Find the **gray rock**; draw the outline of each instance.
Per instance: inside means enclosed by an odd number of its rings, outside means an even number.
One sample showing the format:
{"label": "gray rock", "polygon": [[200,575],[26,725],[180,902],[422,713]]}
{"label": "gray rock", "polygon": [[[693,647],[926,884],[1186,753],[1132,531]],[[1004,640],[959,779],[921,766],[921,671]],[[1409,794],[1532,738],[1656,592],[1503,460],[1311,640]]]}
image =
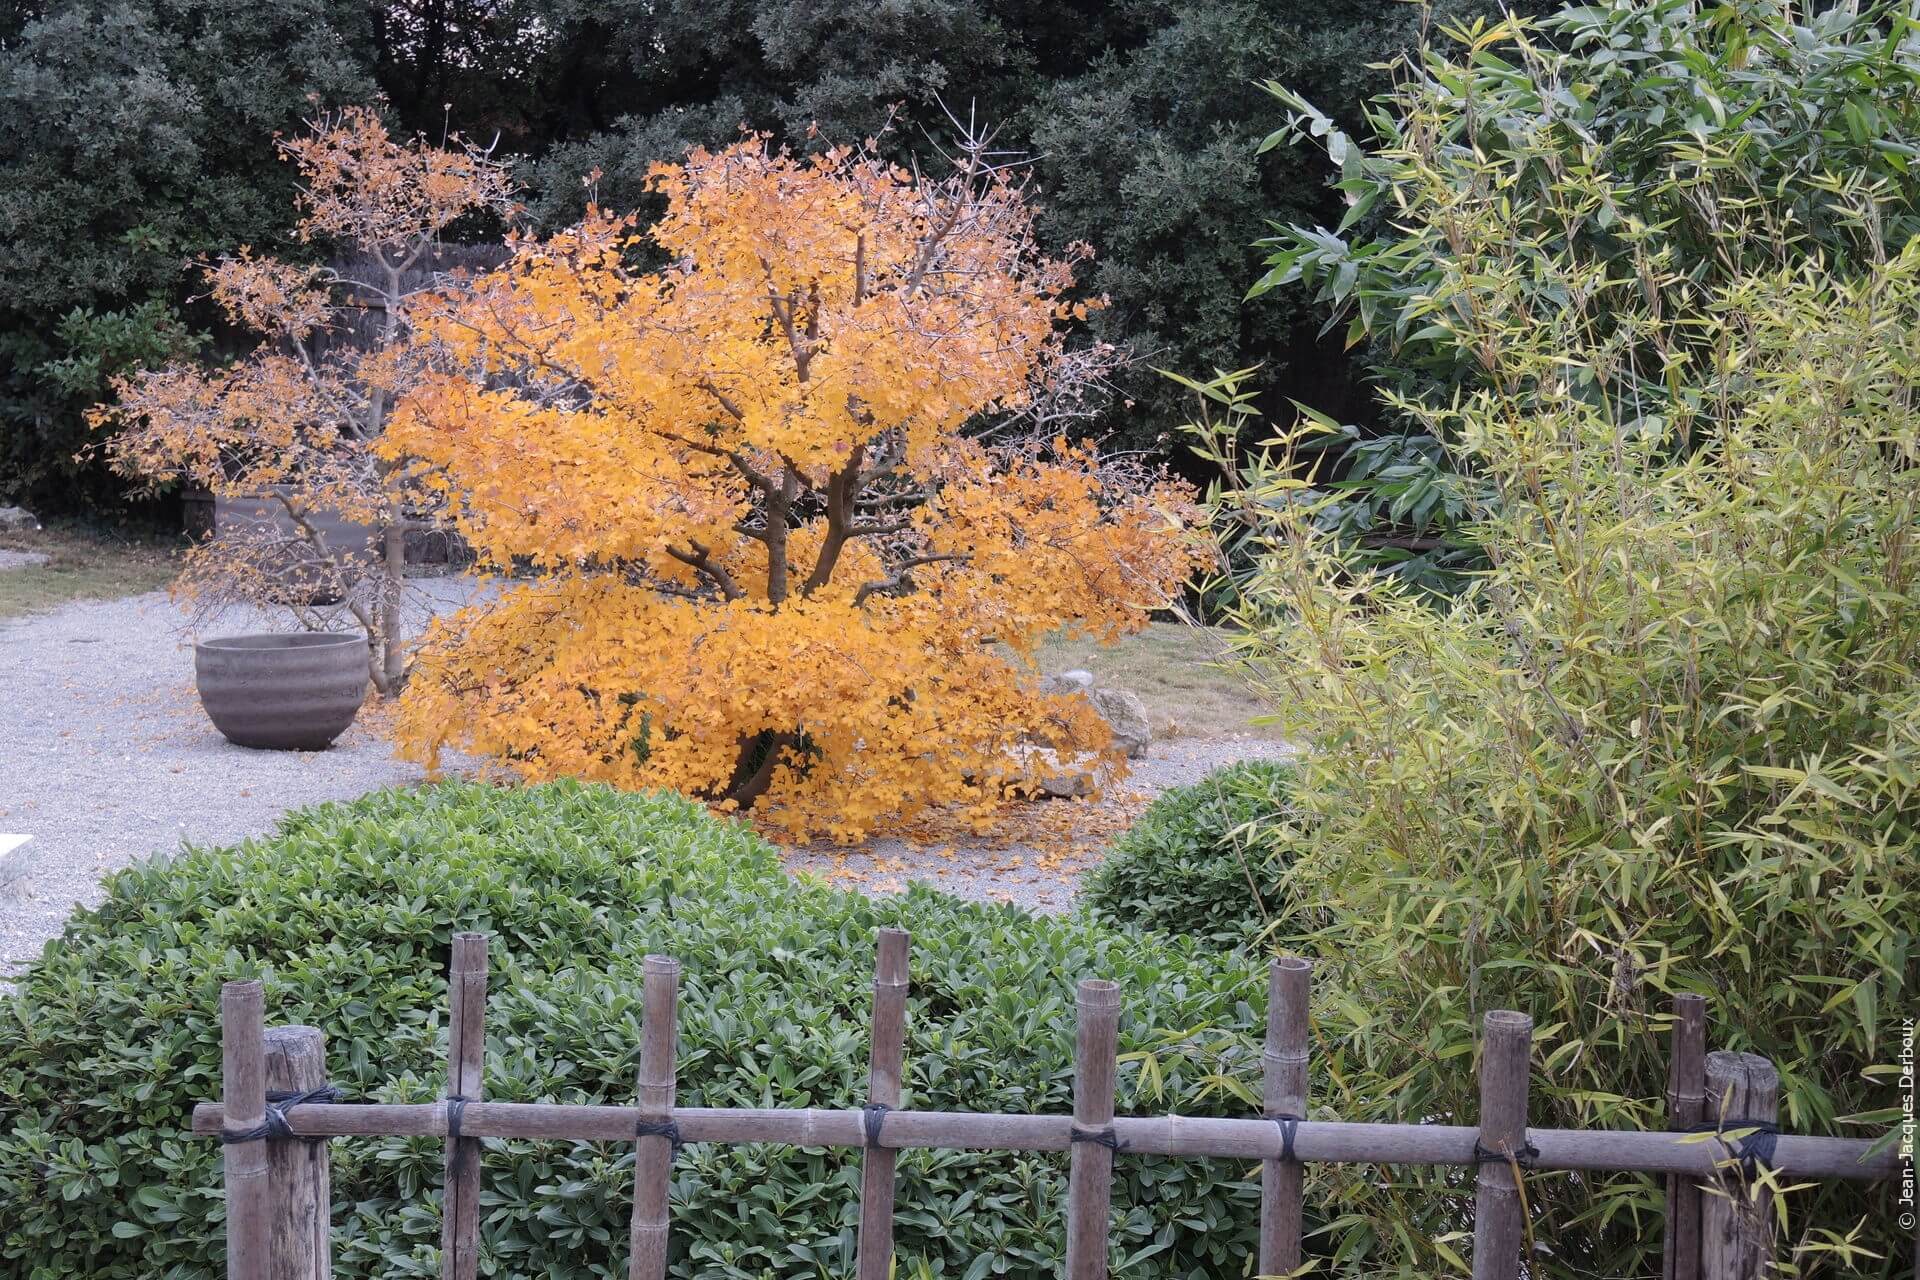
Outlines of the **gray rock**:
{"label": "gray rock", "polygon": [[1040,688],[1043,693],[1051,695],[1067,695],[1086,692],[1092,685],[1094,678],[1091,672],[1076,669],[1057,673],[1045,677],[1041,682]]}
{"label": "gray rock", "polygon": [[1075,799],[1091,795],[1100,784],[1095,772],[1098,761],[1093,755],[1064,756],[1050,747],[1028,745],[1015,748],[1013,755],[1018,762],[1018,772],[1036,796],[1052,799]]}
{"label": "gray rock", "polygon": [[32,837],[24,835],[0,832],[0,888],[4,888],[25,876],[28,871]]}
{"label": "gray rock", "polygon": [[0,532],[37,532],[41,526],[33,514],[20,507],[7,506],[0,508]]}
{"label": "gray rock", "polygon": [[1094,789],[1094,780],[1090,772],[1080,771],[1043,776],[1039,783],[1041,793],[1050,799],[1078,799],[1090,795]]}
{"label": "gray rock", "polygon": [[1148,711],[1140,697],[1124,688],[1097,687],[1086,691],[1085,695],[1112,730],[1115,747],[1134,759],[1144,757],[1153,737]]}

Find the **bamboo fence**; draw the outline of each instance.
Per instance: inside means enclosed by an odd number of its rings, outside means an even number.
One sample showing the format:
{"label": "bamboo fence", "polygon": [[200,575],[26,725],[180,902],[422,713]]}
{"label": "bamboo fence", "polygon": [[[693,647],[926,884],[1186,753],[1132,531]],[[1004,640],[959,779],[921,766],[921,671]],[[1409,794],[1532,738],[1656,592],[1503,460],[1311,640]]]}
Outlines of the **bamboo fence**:
{"label": "bamboo fence", "polygon": [[668,1194],[672,1157],[682,1143],[773,1143],[863,1150],[857,1280],[885,1280],[892,1272],[895,1163],[899,1150],[922,1148],[1071,1152],[1066,1227],[1067,1280],[1105,1280],[1114,1162],[1134,1154],[1261,1161],[1260,1276],[1285,1276],[1303,1266],[1302,1166],[1313,1161],[1476,1166],[1473,1280],[1518,1280],[1528,1237],[1524,1178],[1535,1171],[1639,1171],[1666,1176],[1668,1200],[1664,1275],[1670,1280],[1759,1280],[1768,1266],[1770,1204],[1754,1177],[1757,1165],[1800,1179],[1880,1180],[1899,1173],[1899,1158],[1864,1141],[1778,1134],[1778,1073],[1754,1054],[1706,1053],[1704,1001],[1676,999],[1668,1132],[1541,1129],[1526,1125],[1532,1020],[1517,1011],[1489,1011],[1483,1023],[1479,1126],[1365,1124],[1307,1119],[1310,965],[1287,957],[1271,963],[1262,1118],[1118,1117],[1114,1112],[1121,988],[1098,978],[1079,983],[1073,1115],[989,1114],[901,1110],[908,981],[908,934],[888,928],[878,933],[868,1104],[858,1110],[685,1108],[675,1106],[677,960],[655,955],[644,960],[641,1058],[634,1107],[486,1102],[483,1090],[487,945],[485,934],[456,935],[451,968],[447,1098],[428,1104],[346,1104],[327,1100],[323,1033],[311,1027],[265,1027],[262,984],[235,981],[222,987],[222,1102],[195,1106],[191,1133],[224,1142],[229,1280],[326,1280],[329,1274],[327,1143],[300,1140],[363,1136],[437,1136],[446,1140],[442,1277],[469,1280],[478,1273],[481,1141],[491,1137],[636,1143],[629,1280],[664,1280],[670,1253]]}

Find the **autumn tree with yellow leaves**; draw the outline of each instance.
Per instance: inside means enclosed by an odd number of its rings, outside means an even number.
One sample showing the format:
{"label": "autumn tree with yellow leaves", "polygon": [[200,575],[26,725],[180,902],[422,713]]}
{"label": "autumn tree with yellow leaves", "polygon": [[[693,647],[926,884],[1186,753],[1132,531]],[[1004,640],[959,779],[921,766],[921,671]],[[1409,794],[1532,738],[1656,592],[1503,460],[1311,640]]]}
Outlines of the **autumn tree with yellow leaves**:
{"label": "autumn tree with yellow leaves", "polygon": [[1109,640],[1141,626],[1178,591],[1201,555],[1188,532],[1191,492],[1154,471],[1065,437],[1108,353],[1066,345],[1073,264],[1040,254],[1019,176],[973,142],[937,181],[848,148],[800,159],[753,138],[652,173],[667,212],[646,234],[667,265],[644,273],[627,265],[641,246],[633,220],[596,213],[566,234],[517,242],[513,261],[421,322],[445,369],[400,406],[382,448],[444,494],[454,519],[487,564],[513,575],[496,597],[440,621],[428,635],[396,725],[407,750],[428,759],[447,746],[502,760],[527,777],[574,776],[683,790],[799,833],[856,839],[881,821],[941,805],[980,816],[1062,761],[1119,768],[1105,725],[1082,700],[1039,693],[1031,657],[1040,639],[1062,628]]}
{"label": "autumn tree with yellow leaves", "polygon": [[247,357],[218,368],[188,360],[116,379],[116,399],[90,414],[95,428],[119,428],[104,444],[114,469],[149,486],[185,481],[262,510],[266,517],[236,520],[190,550],[177,588],[208,611],[236,603],[288,607],[310,628],[351,625],[369,638],[369,678],[384,693],[397,692],[408,670],[401,624],[405,532],[427,512],[433,492],[413,483],[404,460],[374,450],[396,405],[420,377],[435,348],[414,340],[410,313],[447,282],[427,270],[445,229],[463,215],[511,211],[507,170],[484,152],[453,137],[446,146],[391,137],[375,110],[358,106],[310,123],[310,132],[279,145],[300,176],[301,238],[349,256],[345,266],[293,264],[243,249],[206,268],[211,295],[235,326],[256,336],[259,344]]}

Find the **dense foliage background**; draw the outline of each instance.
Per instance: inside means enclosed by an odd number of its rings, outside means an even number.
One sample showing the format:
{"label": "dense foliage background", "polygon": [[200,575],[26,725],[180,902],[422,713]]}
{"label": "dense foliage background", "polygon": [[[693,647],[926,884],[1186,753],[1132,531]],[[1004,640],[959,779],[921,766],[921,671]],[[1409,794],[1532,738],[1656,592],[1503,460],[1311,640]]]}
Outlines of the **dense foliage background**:
{"label": "dense foliage background", "polygon": [[[1914,234],[1913,125],[1920,120],[1920,26],[1899,6],[1838,6],[1810,19],[1780,0],[1717,7],[1660,1],[1573,9],[1549,25],[1572,53],[1511,25],[1464,29],[1432,47],[1377,111],[1363,142],[1328,136],[1353,175],[1349,189],[1397,212],[1389,233],[1349,244],[1300,237],[1278,249],[1276,288],[1306,278],[1363,332],[1389,333],[1413,368],[1389,400],[1431,451],[1460,536],[1483,555],[1444,600],[1384,567],[1350,536],[1350,491],[1309,465],[1350,434],[1324,414],[1266,430],[1273,447],[1247,454],[1238,378],[1205,384],[1208,447],[1230,477],[1217,516],[1241,532],[1244,573],[1232,612],[1244,657],[1299,755],[1285,803],[1253,822],[1242,843],[1291,855],[1266,889],[1307,907],[1269,937],[1319,959],[1318,983],[1352,995],[1322,1028],[1330,1104],[1349,1120],[1468,1115],[1474,1099],[1458,1073],[1486,1008],[1520,1008],[1534,1015],[1533,1122],[1635,1128],[1661,1122],[1668,997],[1687,990],[1709,998],[1712,1043],[1764,1053],[1780,1068],[1783,1125],[1894,1140],[1897,1009],[1912,1005],[1920,895],[1920,584],[1912,557],[1920,455],[1920,242]],[[1539,1176],[1528,1180],[1542,1276],[1646,1275],[1660,1200],[1644,1178]],[[1797,1187],[1775,1228],[1775,1257],[1798,1274],[1905,1274],[1911,1244],[1891,1232],[1890,1188]],[[1388,1245],[1394,1274],[1430,1275],[1453,1265],[1445,1178],[1414,1170],[1380,1183],[1334,1171],[1321,1190],[1351,1212],[1335,1238]],[[1324,118],[1294,100],[1302,129],[1323,132]]]}
{"label": "dense foliage background", "polygon": [[[184,352],[215,317],[191,299],[187,259],[248,244],[281,248],[292,226],[291,177],[274,159],[271,138],[320,108],[386,98],[395,126],[439,136],[450,127],[515,157],[532,221],[546,231],[577,218],[588,199],[582,176],[600,169],[599,198],[610,207],[642,206],[645,167],[694,143],[727,143],[744,123],[805,147],[818,137],[856,142],[891,125],[887,148],[937,168],[936,144],[953,133],[944,109],[994,125],[1002,148],[1034,155],[1049,249],[1083,238],[1099,250],[1085,286],[1112,296],[1091,336],[1127,344],[1139,357],[1102,425],[1129,446],[1156,448],[1178,418],[1172,390],[1148,366],[1202,371],[1267,362],[1271,386],[1346,414],[1366,411],[1337,339],[1322,339],[1306,298],[1241,303],[1268,219],[1314,225],[1339,214],[1323,159],[1303,148],[1255,154],[1276,113],[1257,83],[1271,77],[1302,89],[1352,127],[1360,101],[1386,84],[1380,64],[1415,45],[1427,16],[1420,7],[1365,0],[1129,0],[1125,3],[937,0],[882,6],[766,0],[460,0],[373,4],[326,0],[71,0],[12,6],[0,15],[0,243],[12,265],[0,283],[0,498],[56,510],[119,505],[119,485],[100,468],[76,465],[81,410],[102,395],[110,373]],[[1494,10],[1492,0],[1440,0],[1434,18]]]}
{"label": "dense foliage background", "polygon": [[124,482],[73,457],[86,440],[81,412],[104,394],[116,369],[155,364],[190,350],[209,317],[186,304],[189,258],[277,240],[292,226],[292,183],[270,145],[273,131],[294,127],[313,104],[368,98],[378,88],[323,0],[235,4],[214,0],[81,3],[13,6],[0,22],[0,244],[9,266],[0,276],[0,502],[25,501],[51,511],[119,505]]}
{"label": "dense foliage background", "polygon": [[[1516,209],[1520,250],[1531,257],[1632,270],[1666,316],[1709,306],[1713,291],[1741,272],[1819,260],[1825,272],[1854,279],[1881,253],[1897,253],[1920,228],[1920,29],[1906,4],[1806,4],[1775,0],[1706,5],[1691,0],[1570,5],[1532,23],[1438,22],[1431,41],[1366,108],[1366,129],[1350,135],[1338,100],[1315,103],[1301,80],[1268,85],[1287,119],[1268,144],[1324,151],[1348,207],[1337,224],[1302,221],[1279,209],[1254,297],[1322,303],[1327,327],[1356,345],[1381,396],[1359,419],[1336,401],[1306,401],[1347,425],[1315,447],[1340,459],[1344,500],[1323,521],[1371,552],[1370,563],[1430,589],[1453,591],[1478,559],[1469,513],[1487,494],[1476,473],[1404,403],[1486,385],[1492,358],[1460,338],[1458,282],[1478,266],[1457,226],[1428,214],[1486,178],[1473,164],[1426,164],[1436,155],[1493,157]],[[1656,368],[1605,389],[1648,421],[1685,413],[1686,382]],[[1541,270],[1514,304],[1544,316],[1573,302],[1553,270]],[[1557,187],[1571,174],[1599,165],[1610,180],[1605,198],[1571,210]],[[1833,197],[1836,179],[1878,184],[1868,226]],[[1672,336],[1669,368],[1703,344],[1682,332]],[[1601,316],[1596,329],[1629,344],[1637,338]]]}

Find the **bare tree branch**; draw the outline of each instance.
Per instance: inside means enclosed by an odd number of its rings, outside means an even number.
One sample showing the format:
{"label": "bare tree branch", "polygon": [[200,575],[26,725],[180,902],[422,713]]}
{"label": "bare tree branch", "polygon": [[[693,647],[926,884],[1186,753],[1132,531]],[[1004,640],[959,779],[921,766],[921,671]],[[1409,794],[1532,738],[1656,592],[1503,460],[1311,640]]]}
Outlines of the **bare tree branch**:
{"label": "bare tree branch", "polygon": [[727,600],[731,601],[743,598],[745,593],[726,569],[712,561],[710,548],[696,540],[689,540],[690,550],[684,552],[669,545],[666,549],[667,554],[677,560],[688,565],[712,582]]}
{"label": "bare tree branch", "polygon": [[899,564],[888,578],[863,584],[856,593],[854,603],[856,607],[863,604],[873,594],[895,592],[908,584],[908,575],[912,569],[936,563],[951,562],[969,562],[972,558],[970,554],[960,553],[945,553],[914,556]]}

